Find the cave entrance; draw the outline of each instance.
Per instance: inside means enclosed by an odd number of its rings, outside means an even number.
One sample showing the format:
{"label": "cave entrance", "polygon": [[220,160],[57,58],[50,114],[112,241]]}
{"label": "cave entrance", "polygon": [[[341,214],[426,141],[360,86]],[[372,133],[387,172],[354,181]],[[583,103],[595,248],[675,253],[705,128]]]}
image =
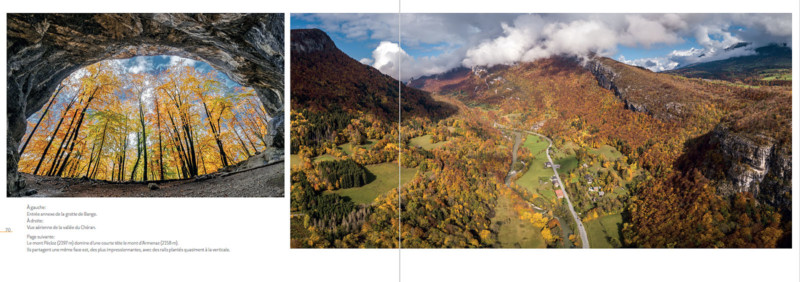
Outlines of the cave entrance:
{"label": "cave entrance", "polygon": [[269,147],[268,134],[269,116],[252,88],[239,85],[206,63],[176,56],[138,56],[128,59],[102,61],[80,69],[62,81],[43,109],[28,118],[28,129],[20,146],[19,171],[24,173],[71,178],[85,177],[92,179],[122,182],[131,181],[156,181],[188,178],[215,172],[225,167],[244,161]]}
{"label": "cave entrance", "polygon": [[268,125],[271,147],[283,148],[284,25],[284,14],[7,14],[7,21],[7,116],[8,120],[7,145],[7,196],[22,196],[26,185],[18,170],[20,158],[19,150],[23,144],[27,129],[27,119],[45,107],[62,82],[77,70],[108,59],[127,59],[137,56],[154,56],[161,55],[178,56],[204,62],[239,84],[253,88],[269,118]]}

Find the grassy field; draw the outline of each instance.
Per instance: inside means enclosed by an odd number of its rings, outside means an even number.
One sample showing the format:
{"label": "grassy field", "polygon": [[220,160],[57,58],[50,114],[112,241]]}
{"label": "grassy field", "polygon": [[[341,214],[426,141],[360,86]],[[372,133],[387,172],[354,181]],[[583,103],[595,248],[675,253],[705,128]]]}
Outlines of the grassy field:
{"label": "grassy field", "polygon": [[431,143],[431,140],[432,136],[430,135],[424,135],[419,137],[413,138],[409,141],[412,146],[418,146],[426,150],[430,150],[438,148],[445,144],[448,141],[439,142],[435,143]]}
{"label": "grassy field", "polygon": [[336,160],[337,158],[331,155],[326,154],[315,157],[313,160],[316,163],[324,161],[329,161]]}
{"label": "grassy field", "polygon": [[588,153],[598,156],[598,158],[589,166],[590,170],[596,173],[600,171],[608,171],[608,169],[602,167],[602,162],[599,160],[599,156],[604,157],[606,161],[613,162],[619,159],[623,155],[613,147],[606,145],[604,145],[597,149],[590,149]]}
{"label": "grassy field", "polygon": [[614,238],[620,242],[622,240],[619,227],[622,223],[622,216],[619,214],[609,215],[603,216],[585,223],[585,224],[589,239],[591,248],[613,248],[607,237]]}
{"label": "grassy field", "polygon": [[618,159],[622,156],[622,153],[618,151],[613,147],[608,145],[604,145],[599,148],[588,151],[592,154],[603,155],[606,159],[610,161],[614,161]]}
{"label": "grassy field", "polygon": [[[396,163],[381,163],[383,164],[369,165],[364,167],[377,177],[365,186],[337,190],[324,193],[335,193],[344,196],[350,197],[356,203],[361,203],[366,204],[370,203],[379,196],[393,189],[397,189],[398,185],[398,167]],[[415,174],[418,168],[403,168],[402,173],[402,184],[408,182]]]}
{"label": "grassy field", "polygon": [[518,218],[513,210],[510,200],[505,197],[499,197],[495,211],[495,216],[492,220],[492,228],[498,235],[498,246],[502,248],[546,248],[546,244],[539,230],[529,223]]}
{"label": "grassy field", "polygon": [[568,155],[566,157],[554,160],[555,163],[560,165],[560,168],[558,170],[559,174],[563,177],[570,171],[578,167],[578,161],[575,155]]}
{"label": "grassy field", "polygon": [[565,178],[568,172],[578,167],[578,161],[573,151],[578,149],[577,145],[571,142],[567,142],[562,145],[553,153],[551,151],[551,156],[556,164],[560,165],[558,171],[563,181],[565,181]]}
{"label": "grassy field", "polygon": [[556,151],[554,155],[551,155],[552,157],[557,158],[562,158],[567,155],[566,152],[568,151],[572,151],[577,150],[581,147],[579,146],[573,142],[569,141],[568,141],[563,144],[558,146]]}
{"label": "grassy field", "polygon": [[301,159],[300,159],[299,155],[295,154],[291,154],[290,157],[290,163],[291,167],[299,166],[301,163]]}
{"label": "grassy field", "polygon": [[[592,154],[601,155],[605,157],[607,161],[616,161],[623,156],[621,152],[617,151],[614,147],[608,145],[604,145],[597,149],[593,149],[589,151]],[[606,172],[613,169],[603,168],[601,162],[596,162],[590,167],[592,171],[596,173],[601,172]],[[610,195],[615,196],[622,194],[627,194],[627,191],[620,189],[615,189]],[[620,180],[619,184],[622,188],[631,181],[626,181],[624,175],[620,175]],[[641,167],[635,171],[632,177],[633,178],[637,177],[642,171]]]}
{"label": "grassy field", "polygon": [[791,81],[792,80],[791,69],[765,69],[767,70],[763,70],[758,74],[760,75],[762,80],[768,81],[773,80],[787,80]]}
{"label": "grassy field", "polygon": [[549,144],[547,140],[538,136],[529,134],[526,138],[522,145],[524,147],[528,149],[534,156],[536,160],[541,162],[543,166],[547,159],[546,154],[546,149]]}
{"label": "grassy field", "polygon": [[[318,162],[332,160],[336,160],[336,157],[329,155],[325,154],[314,158],[313,159],[314,162]],[[290,156],[290,163],[292,167],[299,166],[301,161],[301,160],[299,156],[300,155],[292,154]]]}
{"label": "grassy field", "polygon": [[[352,155],[353,153],[353,147],[351,143],[346,143],[339,146],[337,147],[340,149],[346,154],[348,155]],[[357,146],[365,149],[369,149],[378,141],[376,140],[371,140],[371,139],[364,142],[366,143],[358,146]]]}
{"label": "grassy field", "polygon": [[[522,146],[528,149],[534,156],[533,163],[529,164],[529,168],[515,183],[525,188],[529,191],[537,194],[549,200],[555,199],[555,193],[549,180],[553,176],[553,172],[551,168],[547,168],[543,165],[547,161],[546,150],[548,144],[547,140],[535,135],[528,135]],[[544,178],[549,179],[543,184],[539,184],[540,178]]]}

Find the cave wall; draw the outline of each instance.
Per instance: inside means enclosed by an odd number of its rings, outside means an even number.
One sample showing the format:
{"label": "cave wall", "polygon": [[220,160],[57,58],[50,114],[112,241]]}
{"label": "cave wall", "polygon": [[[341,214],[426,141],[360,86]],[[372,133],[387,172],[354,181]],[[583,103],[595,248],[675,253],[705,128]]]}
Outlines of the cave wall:
{"label": "cave wall", "polygon": [[268,128],[273,134],[273,146],[283,146],[284,98],[284,14],[8,14],[7,18],[7,96],[8,106],[7,160],[8,196],[16,196],[26,187],[17,170],[19,143],[26,131],[26,119],[42,108],[51,96],[60,82],[76,70],[106,59],[123,59],[135,56],[162,55],[174,55],[205,62],[222,72],[241,85],[254,88],[271,119]]}

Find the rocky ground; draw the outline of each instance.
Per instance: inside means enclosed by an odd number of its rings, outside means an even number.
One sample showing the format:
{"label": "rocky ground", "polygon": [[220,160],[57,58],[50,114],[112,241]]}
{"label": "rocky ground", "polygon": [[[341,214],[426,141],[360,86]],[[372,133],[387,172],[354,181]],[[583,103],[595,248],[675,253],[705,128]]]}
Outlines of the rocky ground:
{"label": "rocky ground", "polygon": [[121,183],[80,178],[66,178],[31,175],[23,173],[22,175],[27,184],[25,194],[31,197],[284,197],[284,164],[281,151],[269,151],[256,155],[245,161],[222,170],[218,172],[189,179],[147,183],[139,182],[125,182]]}

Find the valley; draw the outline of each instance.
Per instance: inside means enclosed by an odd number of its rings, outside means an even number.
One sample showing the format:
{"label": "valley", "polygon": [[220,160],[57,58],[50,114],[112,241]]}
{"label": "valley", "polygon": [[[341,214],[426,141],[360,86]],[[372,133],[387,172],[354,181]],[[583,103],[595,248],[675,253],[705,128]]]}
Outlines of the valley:
{"label": "valley", "polygon": [[[397,121],[397,81],[344,55],[320,30],[293,30],[292,42],[303,46],[293,49],[292,138],[292,247],[385,248],[463,248],[787,247],[791,236],[790,139],[791,89],[779,83],[752,85],[739,82],[693,78],[670,73],[657,73],[600,56],[554,56],[533,61],[489,67],[458,68],[439,75],[423,76],[402,84],[402,120]],[[343,77],[324,72],[333,61],[343,65],[341,72],[356,74]]]}
{"label": "valley", "polygon": [[[724,161],[726,153],[721,147],[699,149],[693,146],[716,141],[693,141],[720,130],[720,123],[728,123],[732,115],[759,109],[761,104],[791,97],[788,89],[779,87],[753,88],[749,86],[694,79],[655,73],[623,65],[606,58],[591,59],[588,63],[578,58],[555,58],[491,70],[477,69],[470,72],[453,72],[463,77],[422,78],[409,84],[417,86],[431,86],[430,91],[441,91],[478,109],[486,109],[499,120],[516,128],[530,128],[552,137],[558,149],[553,164],[560,164],[559,174],[581,220],[587,226],[590,246],[596,247],[649,246],[699,246],[703,244],[684,237],[671,237],[663,228],[678,221],[691,226],[700,217],[716,216],[714,221],[699,231],[714,234],[717,246],[726,242],[734,245],[745,243],[734,238],[743,235],[735,230],[748,224],[765,236],[774,236],[777,228],[787,232],[789,223],[778,219],[789,212],[788,206],[756,205],[757,201],[773,201],[772,196],[750,192],[728,193],[726,189],[738,181],[732,170],[722,173],[704,166],[712,163],[690,160],[700,149],[707,156],[700,159]],[[547,208],[548,200],[553,199],[553,185],[547,175],[548,169],[534,162],[543,163],[545,142],[532,138],[522,146],[530,156],[513,165],[528,170],[514,175],[522,193],[530,193],[536,206]],[[783,143],[787,127],[764,126],[764,122],[785,122],[791,108],[788,104],[774,108],[783,121],[760,118],[758,126],[743,126],[741,130],[756,138],[766,138],[767,146]],[[749,207],[746,224],[737,221],[744,216],[728,208],[740,201],[739,208]],[[708,210],[695,210],[700,214],[683,214],[682,207],[688,205],[704,205]],[[772,218],[755,224],[748,219],[765,216]],[[650,238],[653,226],[663,233]],[[661,81],[661,86],[654,88],[649,80]],[[787,183],[767,189],[788,189]],[[695,183],[673,181],[690,177]],[[758,128],[781,128],[769,133]],[[664,181],[671,192],[662,191]],[[660,217],[675,218],[670,221],[660,221]],[[678,204],[672,207],[662,206],[670,202]],[[777,238],[771,237],[771,244],[778,244]],[[697,181],[702,181],[703,188],[696,186]],[[765,241],[750,241],[757,245]],[[719,212],[730,213],[727,218]],[[705,110],[686,110],[699,107]],[[685,174],[693,171],[694,176]]]}

